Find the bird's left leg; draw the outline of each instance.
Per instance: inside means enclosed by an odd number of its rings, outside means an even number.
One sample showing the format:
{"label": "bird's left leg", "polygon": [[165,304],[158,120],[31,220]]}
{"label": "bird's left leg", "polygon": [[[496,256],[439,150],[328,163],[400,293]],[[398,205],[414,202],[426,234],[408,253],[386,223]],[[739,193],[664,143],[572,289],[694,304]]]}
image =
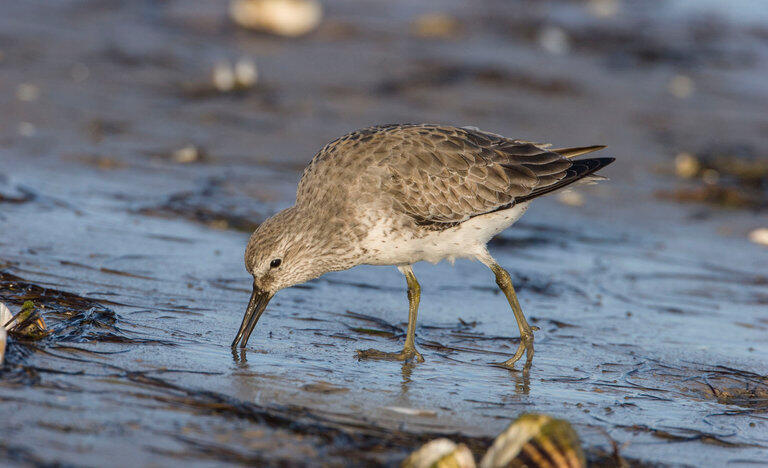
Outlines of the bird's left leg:
{"label": "bird's left leg", "polygon": [[512,369],[515,362],[521,359],[524,353],[526,355],[526,361],[524,368],[528,369],[531,365],[534,352],[534,338],[533,331],[539,329],[529,325],[523,313],[515,292],[509,273],[499,265],[495,261],[487,252],[478,258],[493,271],[498,286],[504,293],[512,309],[518,325],[521,337],[520,343],[513,357],[503,362],[493,364],[497,366]]}
{"label": "bird's left leg", "polygon": [[381,359],[406,361],[414,358],[419,362],[423,362],[425,358],[416,350],[415,343],[415,329],[421,289],[410,265],[397,268],[405,275],[408,288],[409,310],[409,318],[404,349],[399,353],[389,352],[385,352],[373,349],[363,350],[358,350],[358,358],[363,359]]}

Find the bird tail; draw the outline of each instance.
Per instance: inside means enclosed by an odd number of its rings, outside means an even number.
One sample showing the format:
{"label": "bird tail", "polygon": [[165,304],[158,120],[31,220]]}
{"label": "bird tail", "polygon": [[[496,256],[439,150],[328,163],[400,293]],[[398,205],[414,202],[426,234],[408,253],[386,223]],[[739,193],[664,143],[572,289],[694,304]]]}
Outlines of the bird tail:
{"label": "bird tail", "polygon": [[607,147],[604,145],[594,145],[592,146],[567,148],[549,149],[549,151],[559,154],[566,158],[570,158],[593,152],[601,150]]}
{"label": "bird tail", "polygon": [[[594,158],[571,161],[572,165],[567,171],[565,177],[553,184],[548,186],[542,187],[524,196],[516,198],[514,202],[520,202],[529,200],[546,194],[555,191],[579,181],[585,181],[590,182],[605,178],[594,173],[616,160],[608,156],[607,158]],[[572,148],[569,150],[583,150],[583,148]],[[591,148],[603,148],[601,147],[588,147]],[[594,149],[586,152],[596,151]]]}

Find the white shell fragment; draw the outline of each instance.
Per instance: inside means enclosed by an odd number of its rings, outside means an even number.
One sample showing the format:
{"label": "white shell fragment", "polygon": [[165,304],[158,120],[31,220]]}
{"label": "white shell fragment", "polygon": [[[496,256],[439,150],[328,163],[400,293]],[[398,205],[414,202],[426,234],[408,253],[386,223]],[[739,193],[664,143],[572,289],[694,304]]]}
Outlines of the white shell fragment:
{"label": "white shell fragment", "polygon": [[320,23],[322,16],[322,10],[319,2],[315,0],[233,0],[230,5],[230,16],[235,23],[241,27],[287,37],[295,37],[303,35],[315,29]]}
{"label": "white shell fragment", "polygon": [[9,309],[4,303],[0,302],[0,367],[4,361],[4,355],[6,347],[7,339],[7,335],[6,328],[3,326],[13,318],[13,317]]}
{"label": "white shell fragment", "polygon": [[764,245],[768,246],[768,228],[759,228],[754,230],[749,233],[749,240],[755,243]]}
{"label": "white shell fragment", "polygon": [[413,453],[403,462],[402,468],[475,468],[476,465],[472,453],[465,444],[456,444],[450,440],[445,438],[432,440]]}
{"label": "white shell fragment", "polygon": [[[9,309],[4,303],[0,302],[0,329],[4,326],[13,318],[13,314],[11,313]],[[5,330],[10,329],[12,324],[8,324],[9,325],[3,329]]]}
{"label": "white shell fragment", "polygon": [[218,91],[224,93],[252,88],[256,84],[258,77],[258,73],[255,62],[251,59],[247,58],[241,58],[233,65],[227,61],[220,61],[214,66],[212,74],[212,83],[214,88]]}
{"label": "white shell fragment", "polygon": [[384,408],[385,409],[397,413],[405,415],[413,416],[430,417],[434,417],[437,415],[437,411],[414,408],[402,407],[389,406]]}
{"label": "white shell fragment", "polygon": [[185,163],[191,163],[196,162],[202,159],[203,152],[197,147],[193,145],[188,145],[174,151],[172,154],[172,158],[175,162],[184,164]]}

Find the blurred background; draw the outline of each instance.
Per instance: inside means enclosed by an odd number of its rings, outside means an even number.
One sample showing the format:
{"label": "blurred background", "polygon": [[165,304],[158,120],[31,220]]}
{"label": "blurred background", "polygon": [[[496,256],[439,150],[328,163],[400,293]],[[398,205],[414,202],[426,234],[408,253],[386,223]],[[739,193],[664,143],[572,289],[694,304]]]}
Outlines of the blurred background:
{"label": "blurred background", "polygon": [[[0,35],[0,74],[4,90],[0,125],[5,152],[33,158],[55,159],[72,167],[95,167],[103,170],[151,168],[197,163],[218,167],[257,166],[278,170],[295,180],[299,170],[324,143],[355,128],[387,122],[432,122],[474,126],[513,137],[563,146],[603,143],[621,160],[611,174],[621,182],[605,189],[634,200],[641,196],[750,209],[765,209],[765,84],[768,14],[758,1],[655,0],[521,1],[262,2],[96,1],[5,2]],[[286,203],[290,191],[243,183],[254,175],[228,173],[219,189]]]}
{"label": "blurred background", "polygon": [[[3,0],[0,21],[0,296],[12,309],[32,298],[55,332],[35,347],[10,340],[0,383],[0,398],[12,435],[0,441],[0,456],[21,464],[55,462],[99,465],[106,453],[117,463],[306,463],[322,457],[329,463],[394,464],[434,433],[461,433],[475,451],[523,411],[544,411],[574,422],[592,461],[614,462],[612,439],[632,463],[699,464],[766,460],[765,430],[768,232],[768,13],[762,0],[501,0],[463,1],[239,0],[233,1]],[[323,144],[359,127],[396,122],[424,122],[466,126],[560,147],[605,144],[617,161],[603,172],[612,180],[541,200],[516,227],[503,234],[491,247],[514,274],[524,308],[542,329],[532,375],[499,372],[485,367],[489,350],[513,351],[516,328],[487,273],[475,264],[416,268],[425,290],[419,334],[430,368],[355,362],[355,347],[395,346],[405,318],[404,287],[396,272],[365,267],[283,293],[254,335],[249,360],[228,350],[247,300],[249,280],[240,261],[247,236],[262,219],[291,204],[302,169]],[[71,324],[72,313],[98,306],[113,314],[108,325],[90,319]],[[62,291],[75,292],[85,303],[63,301]]]}

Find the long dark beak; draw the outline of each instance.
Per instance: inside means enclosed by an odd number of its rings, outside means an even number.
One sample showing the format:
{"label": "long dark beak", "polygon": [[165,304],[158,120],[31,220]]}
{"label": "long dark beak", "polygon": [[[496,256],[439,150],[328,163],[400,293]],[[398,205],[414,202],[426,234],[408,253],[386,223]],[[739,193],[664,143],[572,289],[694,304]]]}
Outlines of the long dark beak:
{"label": "long dark beak", "polygon": [[242,322],[238,332],[231,346],[235,348],[240,341],[240,348],[244,348],[255,326],[273,295],[267,291],[263,291],[254,284],[252,293]]}

